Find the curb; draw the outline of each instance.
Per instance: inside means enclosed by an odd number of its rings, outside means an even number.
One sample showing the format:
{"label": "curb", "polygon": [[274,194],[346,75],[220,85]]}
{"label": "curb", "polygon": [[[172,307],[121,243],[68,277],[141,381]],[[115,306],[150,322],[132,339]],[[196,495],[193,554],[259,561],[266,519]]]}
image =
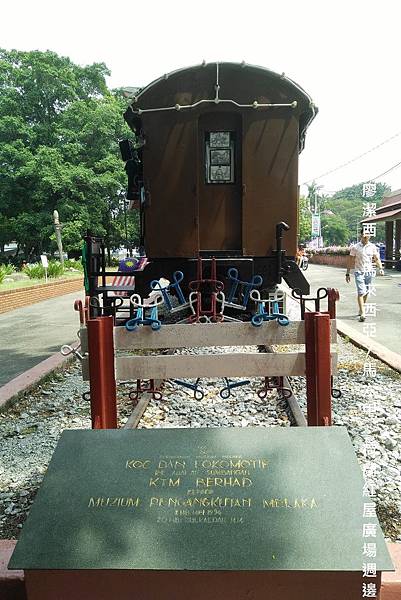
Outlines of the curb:
{"label": "curb", "polygon": [[[360,333],[346,322],[340,319],[336,318],[336,323],[337,333],[343,337],[347,337],[354,345],[367,351],[373,357],[378,359],[389,366],[394,370],[401,373],[401,355],[395,352],[390,350],[383,345]],[[286,292],[287,300],[289,299],[297,304],[297,308],[299,308],[299,303],[293,299],[291,295]]]}
{"label": "curb", "polygon": [[73,355],[68,356],[64,356],[57,352],[53,354],[49,357],[16,377],[1,387],[0,388],[0,412],[6,408],[25,393],[29,391],[54,372],[65,369],[73,359]]}
{"label": "curb", "polygon": [[360,333],[342,320],[337,319],[337,330],[340,335],[348,338],[355,345],[368,351],[370,355],[378,359],[389,366],[393,369],[401,373],[401,355],[388,349],[383,345]]}

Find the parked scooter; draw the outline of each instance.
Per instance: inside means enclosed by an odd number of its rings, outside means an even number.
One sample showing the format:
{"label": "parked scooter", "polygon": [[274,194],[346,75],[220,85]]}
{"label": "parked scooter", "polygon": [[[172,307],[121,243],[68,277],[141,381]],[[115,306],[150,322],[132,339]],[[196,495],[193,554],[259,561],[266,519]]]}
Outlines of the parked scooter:
{"label": "parked scooter", "polygon": [[305,254],[301,256],[300,255],[299,264],[299,268],[304,271],[306,271],[308,268],[309,262],[308,258]]}

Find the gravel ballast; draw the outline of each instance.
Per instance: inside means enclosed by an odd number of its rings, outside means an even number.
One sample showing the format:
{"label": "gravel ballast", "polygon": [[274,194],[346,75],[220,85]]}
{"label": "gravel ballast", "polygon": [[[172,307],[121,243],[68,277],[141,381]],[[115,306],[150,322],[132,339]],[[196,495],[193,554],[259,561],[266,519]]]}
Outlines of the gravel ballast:
{"label": "gravel ballast", "polygon": [[[91,427],[89,402],[82,399],[82,393],[88,390],[88,383],[82,381],[79,364],[74,364],[66,372],[54,375],[52,379],[36,389],[0,415],[0,538],[11,539],[17,538],[63,429],[83,429]],[[362,372],[367,353],[340,338],[338,348],[339,356],[338,373],[334,385],[342,391],[341,399],[333,399],[333,424],[346,426],[362,468],[369,462],[375,466],[374,480],[377,486],[377,513],[386,538],[401,542],[401,376],[376,360],[370,359],[377,370],[375,377],[366,377]],[[170,382],[164,383],[162,400],[152,399],[139,425],[146,428],[183,427],[243,427],[254,426],[271,427],[276,426],[287,427],[291,425],[284,401],[278,400],[275,392],[271,392],[266,399],[260,399],[256,393],[263,385],[262,379],[252,379],[248,385],[233,390],[233,394],[224,400],[218,393],[225,384],[224,380],[203,380],[199,384],[205,394],[203,400],[194,400],[192,391]],[[123,426],[132,409],[132,402],[128,396],[133,384],[123,383],[119,387],[119,425]],[[296,377],[291,379],[294,392],[305,412],[305,379]],[[366,412],[365,406],[370,398],[377,403],[373,414]],[[233,347],[207,349],[215,353],[236,351]],[[370,455],[366,456],[363,450],[365,442],[371,443]],[[236,350],[241,352],[256,351],[254,347],[244,347]],[[197,354],[205,349],[180,350]]]}

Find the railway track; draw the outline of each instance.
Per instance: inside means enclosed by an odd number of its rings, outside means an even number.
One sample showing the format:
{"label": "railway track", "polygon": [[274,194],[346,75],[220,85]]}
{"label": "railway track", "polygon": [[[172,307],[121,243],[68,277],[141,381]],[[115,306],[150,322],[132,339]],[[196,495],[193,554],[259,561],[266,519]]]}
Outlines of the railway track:
{"label": "railway track", "polygon": [[[79,364],[74,364],[64,373],[55,374],[47,381],[0,414],[0,437],[2,441],[0,452],[0,537],[8,539],[17,537],[32,500],[41,482],[61,432],[65,429],[87,429],[91,427],[89,402],[81,397],[88,389],[88,383],[83,380]],[[343,392],[342,398],[333,399],[333,424],[346,427],[361,465],[368,464],[361,447],[367,437],[374,443],[375,463],[378,469],[378,516],[387,538],[401,542],[401,487],[400,470],[401,376],[373,358],[377,374],[370,382],[370,389],[377,399],[378,405],[377,415],[373,418],[362,409],[368,390],[361,375],[366,353],[340,337],[339,342],[339,365],[336,384]],[[195,401],[189,391],[166,382],[163,391],[166,400],[157,400],[143,396],[134,410],[128,393],[132,388],[132,382],[120,382],[118,392],[119,427],[157,427],[280,426],[289,426],[287,400],[277,400],[277,394],[273,392],[263,402],[257,395],[262,379],[251,380],[251,385],[237,389],[229,402],[219,398],[219,382],[203,380],[202,385],[205,389],[205,401]],[[290,383],[298,404],[305,410],[305,385],[302,377],[290,377]],[[255,351],[255,347],[248,347],[246,351]]]}
{"label": "railway track", "polygon": [[[286,376],[282,378],[282,387],[286,390],[285,396],[280,400],[285,407],[285,410],[293,426],[307,426],[307,421],[304,413],[300,406],[292,387],[290,378]],[[123,427],[127,429],[134,429],[141,426],[141,421],[144,416],[149,405],[153,399],[153,394],[143,393],[135,406]],[[299,300],[295,299],[285,291],[286,296],[286,300],[283,307],[284,312],[293,320],[298,320],[301,312]],[[259,352],[271,353],[275,353],[274,347],[265,345],[256,347]],[[251,320],[249,313],[235,316],[245,321]],[[166,322],[173,323],[177,321],[179,317],[174,318],[174,315],[169,315]],[[154,382],[156,388],[162,388],[163,384],[163,380],[158,380]],[[171,355],[176,351],[172,349],[164,352]],[[235,347],[230,350],[234,352],[239,349]],[[175,298],[173,296],[170,301],[175,302]],[[216,394],[220,393],[216,385]],[[284,308],[287,304],[287,312]]]}
{"label": "railway track", "polygon": [[[283,392],[274,387],[267,389],[267,393],[271,393],[267,397],[270,401],[276,393],[276,401],[287,414],[292,426],[307,426],[307,422],[291,386],[291,382],[289,377],[283,377],[280,382]],[[151,402],[155,399],[153,393],[149,392],[142,392],[139,397],[131,413],[123,426],[124,429],[133,429],[141,427],[143,418]],[[162,391],[164,382],[163,380],[155,380],[152,385],[153,389]],[[270,346],[258,346],[258,352],[275,353],[274,349]],[[216,395],[220,393],[216,384]],[[174,354],[174,350],[170,350],[168,354]]]}

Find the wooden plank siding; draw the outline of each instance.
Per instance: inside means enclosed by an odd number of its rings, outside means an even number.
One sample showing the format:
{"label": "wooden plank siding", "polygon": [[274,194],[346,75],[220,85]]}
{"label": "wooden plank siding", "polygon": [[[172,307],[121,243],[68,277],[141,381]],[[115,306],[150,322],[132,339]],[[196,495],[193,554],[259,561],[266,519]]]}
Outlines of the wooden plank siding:
{"label": "wooden plank siding", "polygon": [[[154,331],[149,327],[143,327],[137,331],[129,332],[123,327],[114,328],[115,349],[124,350],[145,349],[160,348],[158,349],[171,348],[221,346],[277,345],[305,344],[305,332],[304,321],[298,321],[290,322],[288,326],[282,326],[272,321],[263,323],[261,327],[255,327],[249,323],[240,323],[230,322],[218,324],[202,323],[190,325],[163,325],[159,331]],[[336,322],[331,320],[331,343],[337,343]]]}
{"label": "wooden plank siding", "polygon": [[[122,356],[116,357],[116,379],[120,381],[142,379],[200,378],[243,377],[288,376],[305,376],[305,353],[294,353],[273,354],[263,353],[243,353],[212,355],[183,355],[161,356]],[[88,381],[89,377],[87,366],[88,359],[84,357],[83,366],[83,379]],[[332,373],[336,373],[337,353],[331,353]]]}
{"label": "wooden plank siding", "polygon": [[[265,353],[232,353],[193,355],[167,355],[128,356],[116,354],[116,380],[187,378],[208,377],[254,377],[277,376],[305,376],[305,352],[290,352],[273,354]],[[140,327],[137,331],[129,332],[123,327],[115,327],[114,332],[115,349],[122,352],[127,351],[175,348],[188,348],[222,346],[244,346],[301,345],[305,344],[305,321],[295,321],[286,326],[280,326],[274,321],[265,323],[260,327],[255,327],[248,323],[238,323],[230,322],[217,324],[163,325],[159,331],[154,331],[149,327]],[[85,355],[82,364],[83,380],[89,380],[89,359]],[[83,354],[87,353],[87,329],[83,327],[80,334]],[[331,343],[335,344],[337,340],[336,320],[331,320]],[[337,353],[331,352],[332,374],[337,373]]]}

